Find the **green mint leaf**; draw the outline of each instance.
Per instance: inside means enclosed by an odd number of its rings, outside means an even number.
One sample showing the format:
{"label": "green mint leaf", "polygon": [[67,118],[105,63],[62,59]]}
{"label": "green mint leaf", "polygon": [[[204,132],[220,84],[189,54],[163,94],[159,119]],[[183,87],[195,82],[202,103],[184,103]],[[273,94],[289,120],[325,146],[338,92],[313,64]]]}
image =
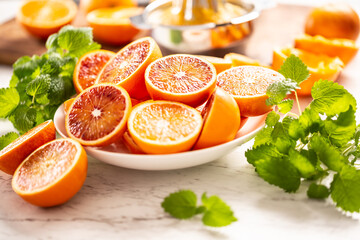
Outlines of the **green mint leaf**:
{"label": "green mint leaf", "polygon": [[325,114],[328,116],[333,116],[339,114],[348,110],[350,105],[356,111],[356,101],[354,97],[342,86],[336,83],[329,81],[324,80],[320,80],[316,82],[312,88],[311,93],[313,100],[310,105],[311,109],[321,114]]}
{"label": "green mint leaf", "polygon": [[244,153],[246,157],[248,162],[253,165],[255,166],[256,162],[261,159],[268,160],[270,160],[274,158],[280,158],[284,155],[280,153],[274,145],[266,144],[252,148],[254,149],[248,150]]}
{"label": "green mint leaf", "polygon": [[303,63],[301,59],[293,54],[291,54],[284,62],[279,71],[285,78],[293,79],[292,80],[299,84],[305,80],[309,77],[309,72],[307,66]]}
{"label": "green mint leaf", "polygon": [[302,177],[307,178],[311,177],[312,175],[316,174],[316,170],[315,167],[309,159],[304,155],[297,151],[293,149],[290,149],[289,154],[289,161],[294,165],[301,175]]}
{"label": "green mint leaf", "polygon": [[27,85],[33,80],[31,77],[25,77],[20,79],[16,86],[16,90],[18,91],[20,98],[20,103],[23,104],[30,106],[32,101],[32,99],[26,92]]}
{"label": "green mint leaf", "polygon": [[46,75],[40,75],[29,83],[26,88],[26,93],[31,96],[35,96],[38,94],[42,94],[47,93],[48,89],[49,91],[51,80],[50,75],[44,74]]}
{"label": "green mint leaf", "polygon": [[299,187],[301,182],[300,180],[300,176],[296,168],[292,165],[288,159],[284,158],[272,158],[270,159],[260,159],[255,162],[256,171],[258,172],[259,176],[269,183],[277,186],[283,189],[287,192],[296,192]]}
{"label": "green mint leaf", "polygon": [[272,127],[266,127],[264,128],[256,134],[254,143],[253,147],[255,148],[256,147],[264,144],[268,144],[272,142],[272,138],[271,136],[273,129]]}
{"label": "green mint leaf", "polygon": [[18,105],[20,101],[20,97],[16,89],[14,88],[0,88],[0,118],[5,118],[11,114],[16,108]]}
{"label": "green mint leaf", "polygon": [[304,139],[307,134],[306,134],[305,130],[301,124],[300,123],[298,119],[297,119],[293,121],[292,121],[289,127],[288,133],[290,137],[294,139],[294,140],[303,139]]}
{"label": "green mint leaf", "polygon": [[268,86],[266,93],[267,94],[269,98],[266,100],[266,104],[269,105],[276,105],[282,102],[283,99],[289,94],[293,91],[300,87],[298,85],[296,82],[289,78],[286,78],[281,81],[275,82]]}
{"label": "green mint leaf", "polygon": [[24,77],[31,76],[38,67],[38,66],[37,62],[32,60],[32,58],[28,56],[26,56],[19,58],[13,65],[14,73],[18,78],[22,78]]}
{"label": "green mint leaf", "polygon": [[276,123],[279,122],[280,118],[280,115],[273,111],[271,111],[267,116],[266,120],[265,121],[265,122],[267,126],[271,126],[271,127],[275,126]]}
{"label": "green mint leaf", "polygon": [[319,115],[316,111],[312,109],[306,108],[300,116],[299,118],[299,122],[304,130],[306,135],[308,135],[309,132],[314,133],[314,132],[318,132],[323,124],[323,123]]}
{"label": "green mint leaf", "polygon": [[19,137],[19,136],[20,135],[15,132],[10,132],[6,134],[1,136],[0,139],[0,150],[4,149],[4,148]]}
{"label": "green mint leaf", "polygon": [[333,200],[336,204],[336,206],[341,208],[345,211],[354,212],[360,212],[360,171],[353,167],[349,166],[345,166],[339,173],[335,175],[332,183],[330,188],[331,192],[331,196]]}
{"label": "green mint leaf", "polygon": [[290,148],[294,148],[296,144],[296,142],[288,136],[288,129],[286,129],[287,126],[280,122],[278,122],[274,127],[274,129],[271,135],[274,142],[274,144],[281,153],[286,154],[287,154]]}
{"label": "green mint leaf", "polygon": [[325,186],[320,184],[312,183],[309,187],[307,191],[307,195],[309,198],[318,199],[323,199],[327,198],[330,194],[330,193],[329,189]]}
{"label": "green mint leaf", "polygon": [[283,113],[284,114],[288,113],[293,107],[294,101],[290,99],[286,99],[282,101],[277,104],[278,108],[279,108],[279,112]]}
{"label": "green mint leaf", "polygon": [[205,225],[213,227],[221,227],[226,226],[238,220],[234,217],[234,216],[233,212],[229,206],[217,196],[213,196],[209,197],[206,196],[206,193],[204,193],[201,198],[203,205],[206,209],[203,216],[202,220]]}
{"label": "green mint leaf", "polygon": [[23,105],[19,105],[15,110],[10,116],[9,119],[13,124],[16,129],[21,133],[19,134],[23,134],[30,130],[31,128],[35,127],[36,121],[36,110],[28,107],[29,106]]}
{"label": "green mint leaf", "polygon": [[187,219],[193,217],[197,212],[197,198],[195,194],[195,193],[190,190],[181,190],[179,191],[171,194],[165,198],[161,205],[163,207],[164,211],[168,213],[172,216],[179,219]]}
{"label": "green mint leaf", "polygon": [[60,36],[56,33],[51,35],[50,35],[47,40],[45,45],[49,52],[56,52],[56,50],[60,48],[60,47],[58,43],[58,36]]}
{"label": "green mint leaf", "polygon": [[337,172],[340,172],[343,167],[347,164],[347,158],[343,156],[339,150],[335,147],[329,144],[326,140],[326,139],[321,136],[317,135],[314,135],[310,140],[310,147],[315,151],[317,155],[319,160],[322,162],[330,169]]}
{"label": "green mint leaf", "polygon": [[336,120],[328,119],[325,121],[324,128],[327,133],[331,143],[338,147],[340,147],[346,145],[353,137],[355,133],[356,129],[355,111],[353,109],[351,105],[349,109],[349,110],[345,112],[340,113],[337,119]]}
{"label": "green mint leaf", "polygon": [[48,59],[41,69],[41,74],[53,75],[57,75],[60,73],[61,69],[61,68],[64,64],[62,59],[60,55],[58,54],[51,54],[48,58]]}

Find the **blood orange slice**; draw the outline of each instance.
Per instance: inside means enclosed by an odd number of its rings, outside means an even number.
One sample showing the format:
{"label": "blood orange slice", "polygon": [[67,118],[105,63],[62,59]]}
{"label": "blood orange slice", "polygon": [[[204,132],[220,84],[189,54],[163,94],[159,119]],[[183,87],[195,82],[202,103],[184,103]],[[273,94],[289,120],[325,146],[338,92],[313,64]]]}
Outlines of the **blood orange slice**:
{"label": "blood orange slice", "polygon": [[126,90],[119,86],[111,84],[99,84],[85,90],[79,95],[75,99],[66,115],[65,122],[66,131],[70,137],[79,141],[82,145],[91,146],[102,146],[111,144],[121,138],[126,128],[126,123],[132,108],[130,98]]}
{"label": "blood orange slice", "polygon": [[105,65],[95,83],[111,83],[119,85],[126,89],[132,98],[142,99],[148,97],[148,94],[145,86],[144,75],[145,70],[150,63],[162,56],[160,49],[155,41],[149,37],[145,37],[131,43],[126,46],[119,51],[114,58],[113,58]]}
{"label": "blood orange slice", "polygon": [[49,120],[32,129],[18,138],[0,151],[0,170],[1,170],[8,174],[13,174],[22,161],[36,149],[42,145],[56,138],[56,132],[55,127],[53,121]]}
{"label": "blood orange slice", "polygon": [[165,101],[154,101],[150,100],[136,106],[133,110],[128,121],[128,129],[131,136],[134,141],[145,153],[158,154],[164,154],[181,152],[190,150],[199,136],[203,121],[200,113],[195,109],[184,104],[175,102]]}
{"label": "blood orange slice", "polygon": [[102,69],[105,65],[116,53],[110,51],[104,50],[96,50],[88,53],[82,56],[78,61],[74,70],[73,79],[75,90],[79,93],[85,89],[93,85],[99,74]]}
{"label": "blood orange slice", "polygon": [[151,97],[155,100],[167,100],[181,102],[195,107],[199,105],[209,98],[216,86],[216,69],[211,63],[199,57],[183,54],[176,55],[170,55],[154,61],[146,70],[145,79],[147,89]]}
{"label": "blood orange slice", "polygon": [[241,116],[249,117],[261,115],[266,113],[273,108],[265,104],[268,97],[266,94],[267,87],[274,82],[283,80],[285,78],[281,74],[273,70],[264,67],[252,66],[241,66],[232,68],[221,73],[217,76],[217,86],[218,86],[234,97],[240,109]]}
{"label": "blood orange slice", "polygon": [[43,207],[49,207],[58,205],[64,203],[74,196],[81,188],[86,178],[87,170],[87,158],[86,153],[82,146],[77,142],[71,139],[59,139],[50,142],[42,146],[29,155],[17,169],[12,180],[12,187],[15,192],[28,202],[35,205]]}
{"label": "blood orange slice", "polygon": [[241,120],[240,116],[240,112],[237,104],[233,97],[218,87],[207,102],[202,112],[202,114],[204,121],[203,127],[199,138],[194,147],[194,149],[200,149],[215,146],[220,144],[225,143],[234,139],[240,127]]}

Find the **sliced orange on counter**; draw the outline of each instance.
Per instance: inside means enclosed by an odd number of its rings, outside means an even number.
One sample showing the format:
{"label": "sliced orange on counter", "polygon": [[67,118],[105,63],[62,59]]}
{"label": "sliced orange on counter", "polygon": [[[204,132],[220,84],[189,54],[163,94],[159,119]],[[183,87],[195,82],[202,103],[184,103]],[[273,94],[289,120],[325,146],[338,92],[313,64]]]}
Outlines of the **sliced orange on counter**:
{"label": "sliced orange on counter", "polygon": [[259,62],[258,60],[254,59],[251,58],[241,54],[235,53],[229,53],[224,56],[224,59],[232,62],[232,67],[242,66],[244,65],[261,66],[267,67],[267,66]]}
{"label": "sliced orange on counter", "polygon": [[12,180],[12,187],[15,192],[26,201],[34,205],[44,207],[49,207],[59,205],[64,203],[74,196],[81,188],[86,178],[87,172],[87,158],[86,153],[82,146],[77,142],[71,139],[57,139],[42,146],[29,155],[17,169]]}
{"label": "sliced orange on counter", "polygon": [[29,155],[36,149],[42,145],[56,138],[56,130],[53,121],[49,120],[35,127],[15,140],[0,151],[0,170],[1,170],[8,174],[13,174],[19,165],[23,162],[25,158]]}
{"label": "sliced orange on counter", "polygon": [[217,74],[232,67],[232,62],[229,60],[222,58],[210,56],[203,55],[199,55],[197,56],[206,60],[212,64],[213,64],[216,70]]}
{"label": "sliced orange on counter", "polygon": [[293,54],[301,59],[307,66],[310,74],[309,78],[300,84],[300,89],[297,90],[298,95],[310,95],[313,84],[317,81],[321,79],[332,81],[336,81],[342,70],[344,65],[342,61],[337,57],[333,58],[323,54],[314,54],[310,52],[298,49],[292,48],[284,48],[282,49],[275,49],[273,53],[273,61],[272,66],[274,70],[279,70],[286,58]]}
{"label": "sliced orange on counter", "polygon": [[82,56],[78,61],[74,70],[73,79],[74,86],[77,93],[81,92],[85,89],[93,85],[95,82],[100,72],[105,65],[116,53],[110,51],[104,50],[96,50],[87,53]]}
{"label": "sliced orange on counter", "polygon": [[135,41],[122,48],[104,67],[97,78],[96,83],[111,83],[119,85],[126,89],[132,98],[143,99],[149,96],[145,86],[144,74],[148,65],[162,56],[160,49],[156,42],[151,37],[146,37]]}
{"label": "sliced orange on counter", "polygon": [[196,142],[201,130],[203,121],[200,113],[195,109],[184,104],[175,102],[165,101],[154,101],[150,100],[140,104],[134,108],[130,115],[128,122],[128,130],[133,140],[145,153],[156,154],[166,154],[182,152],[190,150]]}
{"label": "sliced orange on counter", "polygon": [[18,21],[22,24],[27,31],[33,35],[42,38],[46,38],[50,35],[59,31],[61,27],[66,25],[70,23],[74,19],[77,12],[77,5],[73,1],[53,0],[27,0],[23,2],[23,3],[18,12],[16,17]]}
{"label": "sliced orange on counter", "polygon": [[318,35],[317,36],[303,35],[295,39],[295,48],[307,51],[316,54],[324,54],[331,57],[338,57],[342,60],[344,64],[347,64],[357,53],[359,49],[355,41],[347,39],[328,39]]}
{"label": "sliced orange on counter", "polygon": [[193,149],[199,149],[206,148],[214,146],[228,142],[234,139],[240,127],[241,120],[239,108],[236,102],[233,97],[220,88],[217,88],[207,102],[202,112],[202,114],[204,121],[203,127],[199,137]]}
{"label": "sliced orange on counter", "polygon": [[283,80],[284,78],[281,74],[268,68],[255,66],[240,66],[232,68],[221,73],[217,77],[217,86],[223,89],[233,97],[237,103],[240,109],[241,116],[250,117],[261,115],[273,110],[271,106],[266,105],[266,100],[268,97],[266,94],[267,87],[274,82]]}
{"label": "sliced orange on counter", "polygon": [[179,54],[175,55],[170,55],[159,59],[150,64],[146,70],[145,77],[146,87],[153,100],[166,100],[184,103],[194,107],[200,105],[209,98],[216,86],[216,69],[211,63],[199,57],[185,54]]}
{"label": "sliced orange on counter", "polygon": [[83,145],[88,146],[104,146],[115,142],[121,138],[126,129],[126,123],[132,108],[130,98],[127,92],[122,87],[111,84],[98,84],[100,85],[95,85],[85,90],[75,98],[66,115],[65,121],[65,125],[67,133],[70,137],[78,141]]}
{"label": "sliced orange on counter", "polygon": [[89,13],[86,17],[88,23],[93,29],[93,33],[95,40],[100,42],[109,44],[118,45],[130,42],[130,41],[141,31],[135,27],[131,24],[130,17],[141,14],[143,12],[143,8],[137,7],[118,7],[114,8],[101,8],[93,11]]}

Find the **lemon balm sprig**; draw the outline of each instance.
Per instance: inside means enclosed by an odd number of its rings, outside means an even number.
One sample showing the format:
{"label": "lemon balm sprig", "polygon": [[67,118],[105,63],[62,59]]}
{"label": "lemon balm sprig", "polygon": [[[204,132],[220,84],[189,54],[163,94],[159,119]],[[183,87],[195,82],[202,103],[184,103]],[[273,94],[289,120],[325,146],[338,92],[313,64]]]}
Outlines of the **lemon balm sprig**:
{"label": "lemon balm sprig", "polygon": [[[277,186],[288,192],[296,192],[304,179],[312,182],[308,189],[307,194],[309,198],[324,199],[330,196],[336,205],[346,212],[360,212],[360,172],[358,164],[360,156],[360,126],[355,122],[356,100],[349,92],[337,83],[324,80],[317,81],[312,88],[311,93],[313,100],[305,110],[301,111],[296,93],[295,97],[299,107],[299,116],[291,112],[294,100],[284,98],[291,92],[296,90],[301,82],[307,79],[309,73],[305,64],[298,58],[292,55],[284,63],[280,70],[285,77],[284,81],[270,85],[267,92],[269,98],[267,104],[276,106],[277,110],[269,113],[266,120],[266,126],[255,138],[254,146],[246,152],[247,161],[255,167],[259,176],[269,183]],[[326,178],[331,178],[331,185],[325,185],[322,180]],[[282,120],[279,112],[285,114]]]}

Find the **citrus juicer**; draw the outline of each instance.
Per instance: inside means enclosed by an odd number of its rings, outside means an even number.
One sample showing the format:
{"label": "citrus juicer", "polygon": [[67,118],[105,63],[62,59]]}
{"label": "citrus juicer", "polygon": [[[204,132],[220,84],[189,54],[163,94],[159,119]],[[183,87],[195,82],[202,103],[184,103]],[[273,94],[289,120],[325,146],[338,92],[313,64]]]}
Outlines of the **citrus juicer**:
{"label": "citrus juicer", "polygon": [[254,3],[248,3],[238,0],[156,0],[147,6],[142,14],[131,18],[132,24],[141,29],[151,29],[153,38],[158,42],[161,47],[171,53],[175,52],[188,53],[208,53],[215,49],[222,49],[236,46],[252,32],[252,20],[256,19],[259,15],[260,11]]}

